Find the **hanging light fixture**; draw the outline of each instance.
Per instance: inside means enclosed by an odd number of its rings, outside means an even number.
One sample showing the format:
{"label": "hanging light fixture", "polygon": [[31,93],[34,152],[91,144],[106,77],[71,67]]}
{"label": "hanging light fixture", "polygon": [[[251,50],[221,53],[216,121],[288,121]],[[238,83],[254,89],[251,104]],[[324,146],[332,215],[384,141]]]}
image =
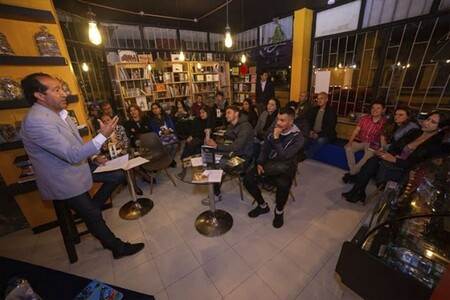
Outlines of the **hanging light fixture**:
{"label": "hanging light fixture", "polygon": [[86,62],[83,62],[82,65],[82,69],[84,72],[88,72],[89,71],[89,67]]}
{"label": "hanging light fixture", "polygon": [[178,27],[178,31],[180,39],[180,46],[179,61],[185,61],[185,57],[184,53],[182,49],[182,41],[180,31],[179,14],[179,1],[177,0],[176,4],[177,8],[177,12],[178,20],[177,19]]}
{"label": "hanging light fixture", "polygon": [[233,41],[232,40],[230,28],[228,22],[228,3],[227,1],[226,8],[226,15],[227,23],[225,29],[225,47],[229,48],[233,47],[232,46]]}
{"label": "hanging light fixture", "polygon": [[179,61],[185,61],[185,56],[183,51],[181,48],[179,55]]}
{"label": "hanging light fixture", "polygon": [[244,52],[241,57],[241,63],[244,64],[246,63],[246,56]]}
{"label": "hanging light fixture", "polygon": [[95,20],[95,14],[89,9],[89,10],[87,14],[89,27],[89,39],[91,43],[95,45],[99,45],[102,43],[102,39],[101,35],[97,26],[97,22]]}

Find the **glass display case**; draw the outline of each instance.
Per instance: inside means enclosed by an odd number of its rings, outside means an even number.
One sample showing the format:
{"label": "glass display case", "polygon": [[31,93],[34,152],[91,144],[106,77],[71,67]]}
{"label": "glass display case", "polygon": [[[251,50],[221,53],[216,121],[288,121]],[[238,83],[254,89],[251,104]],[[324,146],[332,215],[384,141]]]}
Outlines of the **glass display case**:
{"label": "glass display case", "polygon": [[450,197],[449,189],[450,155],[438,156],[422,163],[412,170],[402,183],[397,184],[388,182],[384,190],[378,198],[372,214],[355,236],[351,242],[347,242],[343,245],[336,270],[344,284],[364,298],[399,299],[428,299],[447,268],[450,261]]}

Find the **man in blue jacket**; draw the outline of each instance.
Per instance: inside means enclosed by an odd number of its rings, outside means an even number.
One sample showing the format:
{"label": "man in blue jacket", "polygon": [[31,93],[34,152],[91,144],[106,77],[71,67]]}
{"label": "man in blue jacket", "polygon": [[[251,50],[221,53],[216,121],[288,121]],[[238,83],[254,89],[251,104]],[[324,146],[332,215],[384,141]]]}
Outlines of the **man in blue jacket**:
{"label": "man in blue jacket", "polygon": [[[276,126],[266,139],[262,147],[261,152],[257,161],[257,166],[250,171],[244,178],[244,185],[247,190],[254,198],[258,205],[247,214],[251,218],[255,218],[262,214],[268,213],[270,209],[262,196],[260,188],[257,185],[259,181],[272,182],[276,188],[276,207],[274,213],[273,225],[276,229],[282,227],[284,222],[284,207],[287,201],[291,184],[296,172],[297,164],[297,154],[304,144],[304,139],[299,129],[293,123],[295,116],[295,111],[288,107],[280,108],[278,113]],[[269,171],[269,164],[272,166]]]}
{"label": "man in blue jacket", "polygon": [[101,146],[112,133],[118,122],[117,116],[106,124],[100,123],[100,133],[89,142],[84,143],[66,110],[67,102],[65,93],[62,89],[59,80],[47,74],[41,73],[36,73],[28,75],[21,81],[26,99],[33,105],[23,120],[20,132],[24,146],[35,171],[36,183],[43,200],[65,201],[70,208],[76,212],[85,223],[90,232],[97,238],[105,249],[111,250],[115,259],[134,254],[144,248],[144,243],[131,244],[122,241],[113,234],[106,224],[102,216],[100,208],[109,195],[105,195],[104,190],[91,198],[88,192],[92,186],[93,180],[90,168],[87,160],[92,156],[99,153]]}

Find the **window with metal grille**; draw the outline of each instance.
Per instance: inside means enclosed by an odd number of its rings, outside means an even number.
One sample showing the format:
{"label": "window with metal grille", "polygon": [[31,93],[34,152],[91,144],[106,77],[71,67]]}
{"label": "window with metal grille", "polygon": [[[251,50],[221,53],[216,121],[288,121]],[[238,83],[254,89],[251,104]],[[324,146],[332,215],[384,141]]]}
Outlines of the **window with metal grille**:
{"label": "window with metal grille", "polygon": [[214,33],[209,33],[210,43],[210,50],[213,51],[225,51],[224,41],[225,37],[225,35],[224,34]]}
{"label": "window with metal grille", "polygon": [[205,32],[186,30],[180,30],[180,39],[184,50],[207,50],[209,49],[208,44],[208,34],[209,33]]}
{"label": "window with metal grille", "polygon": [[258,28],[254,28],[243,32],[241,32],[235,35],[235,43],[236,45],[235,50],[238,50],[237,51],[258,46]]}
{"label": "window with metal grille", "polygon": [[138,49],[142,48],[142,43],[141,34],[138,26],[125,25],[119,24],[101,23],[100,29],[101,33],[104,38],[103,42],[105,48],[113,48],[134,49]]}
{"label": "window with metal grille", "polygon": [[177,34],[177,30],[173,29],[153,27],[143,27],[143,39],[144,45],[146,49],[179,49]]}

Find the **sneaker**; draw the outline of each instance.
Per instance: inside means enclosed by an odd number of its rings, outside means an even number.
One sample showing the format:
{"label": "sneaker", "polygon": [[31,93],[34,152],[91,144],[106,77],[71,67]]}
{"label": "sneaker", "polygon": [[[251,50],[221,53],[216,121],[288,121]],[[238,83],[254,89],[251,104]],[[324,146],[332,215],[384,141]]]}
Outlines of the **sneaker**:
{"label": "sneaker", "polygon": [[138,243],[134,244],[128,243],[123,243],[123,247],[121,251],[114,251],[113,249],[113,258],[115,259],[119,259],[123,257],[133,255],[140,251],[145,247],[144,243]]}
{"label": "sneaker", "polygon": [[273,226],[275,228],[279,228],[283,226],[284,220],[284,213],[278,214],[276,212],[274,213]]}
{"label": "sneaker", "polygon": [[[202,204],[206,206],[209,206],[210,205],[209,196],[207,197],[206,198],[202,200]],[[220,195],[214,195],[214,197],[215,203],[216,203],[222,200],[222,194],[218,194]]]}
{"label": "sneaker", "polygon": [[248,216],[251,218],[255,218],[262,214],[268,213],[270,210],[269,206],[266,203],[266,207],[264,207],[264,208],[259,205],[255,206],[257,207],[255,208],[248,213]]}

